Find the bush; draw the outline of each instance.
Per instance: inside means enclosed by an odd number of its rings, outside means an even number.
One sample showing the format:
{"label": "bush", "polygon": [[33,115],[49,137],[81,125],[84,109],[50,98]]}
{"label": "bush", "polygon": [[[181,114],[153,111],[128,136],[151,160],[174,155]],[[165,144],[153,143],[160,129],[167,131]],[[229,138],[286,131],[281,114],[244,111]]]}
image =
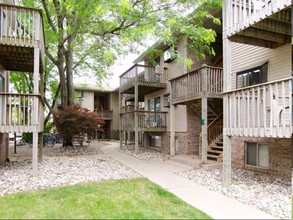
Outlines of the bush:
{"label": "bush", "polygon": [[54,113],[54,124],[57,130],[61,136],[63,140],[63,146],[72,146],[72,138],[75,136],[81,136],[88,135],[93,136],[100,126],[101,128],[105,124],[104,120],[97,116],[97,114],[88,110],[89,109],[82,108],[77,105],[72,105],[62,110],[59,110]]}

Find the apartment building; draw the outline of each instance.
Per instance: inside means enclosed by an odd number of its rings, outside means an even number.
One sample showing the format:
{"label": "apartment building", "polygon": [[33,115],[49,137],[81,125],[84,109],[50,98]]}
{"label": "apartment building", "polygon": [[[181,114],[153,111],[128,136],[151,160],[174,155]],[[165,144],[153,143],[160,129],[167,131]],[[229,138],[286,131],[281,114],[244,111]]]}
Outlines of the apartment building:
{"label": "apartment building", "polygon": [[240,168],[282,177],[291,180],[292,157],[292,124],[292,65],[293,61],[292,54],[292,0],[241,0],[237,1],[231,0],[224,0],[223,5],[223,30],[224,104],[224,185],[229,186],[231,182],[231,168]]}
{"label": "apartment building", "polygon": [[[177,52],[181,57],[193,59],[193,64],[190,70],[186,65],[178,59],[172,57],[171,48],[159,41],[154,44],[151,48],[163,52],[150,55],[149,51],[145,52],[134,61],[135,65],[120,76],[120,89],[119,87],[120,103],[121,141],[120,145],[126,144],[130,141],[134,141],[136,151],[141,146],[149,147],[172,155],[177,154],[194,154],[202,157],[202,161],[206,163],[208,159],[213,159],[221,162],[221,158],[223,149],[221,145],[222,123],[222,99],[221,95],[222,89],[222,35],[221,26],[217,26],[207,22],[208,27],[213,28],[217,33],[217,38],[213,46],[217,56],[207,56],[205,60],[197,59],[188,49],[187,45],[191,43],[186,37],[182,37],[178,42]],[[217,141],[219,145],[215,144]]]}
{"label": "apartment building", "polygon": [[98,116],[99,116],[105,121],[105,125],[103,127],[103,139],[119,139],[119,118],[118,99],[119,95],[118,94],[118,89],[112,90],[105,90],[93,87],[88,87],[76,86],[74,87],[75,93],[75,99],[76,103],[80,105],[81,107],[86,108],[91,111],[96,112]]}
{"label": "apartment building", "polygon": [[[33,132],[33,146],[32,150],[33,168],[33,174],[37,175],[38,151],[38,134],[43,132],[43,109],[44,61],[44,43],[43,24],[41,11],[37,9],[18,6],[14,5],[14,1],[4,1],[0,1],[0,91],[0,163],[4,163],[9,158],[8,133],[14,133]],[[31,94],[10,93],[8,88],[9,82],[9,71],[25,72],[27,74],[31,74],[33,79],[33,90]],[[42,155],[42,143],[39,149],[40,159]]]}

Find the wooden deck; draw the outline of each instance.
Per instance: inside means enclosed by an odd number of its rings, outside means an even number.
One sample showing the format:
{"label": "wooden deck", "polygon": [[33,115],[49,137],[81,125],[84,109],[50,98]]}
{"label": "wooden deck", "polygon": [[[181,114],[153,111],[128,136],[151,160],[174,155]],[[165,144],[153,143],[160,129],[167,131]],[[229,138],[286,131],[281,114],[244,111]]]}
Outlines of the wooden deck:
{"label": "wooden deck", "polygon": [[135,85],[139,86],[138,96],[139,100],[143,100],[144,96],[145,95],[167,87],[166,80],[167,80],[165,72],[161,72],[157,71],[156,67],[152,66],[140,65],[136,64],[120,76],[120,93],[125,94],[134,94],[135,92]]}
{"label": "wooden deck", "polygon": [[224,32],[232,41],[241,43],[270,48],[276,48],[286,44],[291,43],[291,28],[292,18],[291,14],[292,0],[266,0],[262,1],[246,0],[227,0],[228,4],[226,9],[230,19],[227,22],[227,28]]}
{"label": "wooden deck", "polygon": [[171,85],[171,98],[172,96],[171,103],[176,104],[184,103],[204,97],[211,98],[218,98],[222,97],[223,85],[223,73],[222,68],[206,66],[200,68],[171,80],[170,79]]}
{"label": "wooden deck", "polygon": [[289,78],[262,84],[232,91],[225,93],[225,95],[228,99],[227,106],[229,118],[226,118],[227,123],[227,127],[224,129],[229,136],[254,137],[268,137],[291,138],[293,132],[292,109],[292,77]]}
{"label": "wooden deck", "polygon": [[0,93],[0,102],[1,106],[0,111],[0,133],[7,132],[14,132],[18,133],[27,132],[41,132],[43,129],[43,118],[44,106],[43,101],[40,95],[25,94],[5,93]]}
{"label": "wooden deck", "polygon": [[[120,114],[121,122],[121,130],[124,131],[135,131],[136,128],[138,130],[136,131],[155,132],[166,132],[167,128],[167,112],[142,111],[131,111],[133,112],[129,112]],[[137,116],[138,120],[137,125],[135,122],[135,113]]]}
{"label": "wooden deck", "polygon": [[33,72],[35,55],[35,49],[39,50],[40,54],[39,64],[40,66],[40,72],[44,72],[44,53],[45,55],[44,38],[43,23],[42,19],[41,10],[30,8],[12,5],[0,4],[0,11],[2,12],[0,15],[1,26],[0,31],[0,64],[7,70],[27,72]]}

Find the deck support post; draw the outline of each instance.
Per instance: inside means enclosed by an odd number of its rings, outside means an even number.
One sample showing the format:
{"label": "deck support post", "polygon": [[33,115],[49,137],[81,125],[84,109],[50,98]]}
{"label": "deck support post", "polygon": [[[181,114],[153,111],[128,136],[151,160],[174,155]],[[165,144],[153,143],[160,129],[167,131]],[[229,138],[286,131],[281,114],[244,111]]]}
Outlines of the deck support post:
{"label": "deck support post", "polygon": [[[35,47],[34,50],[34,61],[33,84],[33,93],[36,95],[40,94],[39,93],[39,65],[40,53],[39,48]],[[38,133],[39,132],[35,131],[33,133],[33,150],[32,154],[33,162],[33,176],[35,176],[37,175],[38,165]],[[40,123],[44,123],[40,121],[40,114],[44,114],[38,110],[40,110],[39,101],[39,97],[35,97],[33,103],[34,112],[37,113],[33,115],[32,122],[33,125],[37,125],[41,128],[42,127]]]}
{"label": "deck support post", "polygon": [[[231,13],[231,4],[230,0],[223,0],[222,6],[223,22],[223,92],[228,92],[231,88],[231,43],[228,37],[227,32],[231,22],[231,17],[229,13]],[[231,137],[227,136],[228,121],[229,119],[228,96],[224,94],[223,101],[223,185],[228,188],[231,184],[231,178],[232,180],[231,173],[232,167],[231,160]]]}
{"label": "deck support post", "polygon": [[231,163],[231,138],[225,134],[223,136],[223,141],[224,145],[223,150],[223,186],[225,187],[229,187],[231,184],[231,176],[232,172]]}
{"label": "deck support post", "polygon": [[135,115],[135,129],[134,127],[135,133],[135,153],[138,153],[139,151],[139,142],[138,125],[138,86],[136,82],[135,87],[135,102],[134,107],[135,113],[134,117]]}
{"label": "deck support post", "polygon": [[175,105],[173,104],[171,104],[170,109],[170,155],[173,156],[175,155]]}
{"label": "deck support post", "polygon": [[33,155],[32,153],[33,159],[32,157],[33,165],[33,176],[37,176],[38,172],[38,134],[37,132],[33,132]]}
{"label": "deck support post", "polygon": [[208,139],[208,130],[207,126],[208,122],[207,111],[207,69],[207,65],[204,64],[203,66],[202,64],[201,75],[202,94],[203,94],[201,101],[201,145],[202,143],[201,149],[202,147],[201,154],[202,158],[202,163],[205,164],[207,163],[207,159]]}

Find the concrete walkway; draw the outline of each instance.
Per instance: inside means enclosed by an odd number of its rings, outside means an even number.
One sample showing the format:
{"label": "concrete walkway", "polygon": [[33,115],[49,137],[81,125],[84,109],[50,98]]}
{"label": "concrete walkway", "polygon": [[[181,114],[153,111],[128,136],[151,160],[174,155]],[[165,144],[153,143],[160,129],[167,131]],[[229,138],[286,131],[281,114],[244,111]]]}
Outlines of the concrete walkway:
{"label": "concrete walkway", "polygon": [[159,162],[140,160],[125,153],[119,152],[119,143],[115,142],[108,142],[110,144],[102,148],[102,151],[109,156],[121,162],[127,166],[165,189],[185,201],[189,204],[203,211],[215,219],[278,219],[257,209],[241,203],[236,200],[227,197],[217,192],[211,191],[205,187],[183,178],[173,173],[192,169],[191,168],[193,167],[172,161]]}

